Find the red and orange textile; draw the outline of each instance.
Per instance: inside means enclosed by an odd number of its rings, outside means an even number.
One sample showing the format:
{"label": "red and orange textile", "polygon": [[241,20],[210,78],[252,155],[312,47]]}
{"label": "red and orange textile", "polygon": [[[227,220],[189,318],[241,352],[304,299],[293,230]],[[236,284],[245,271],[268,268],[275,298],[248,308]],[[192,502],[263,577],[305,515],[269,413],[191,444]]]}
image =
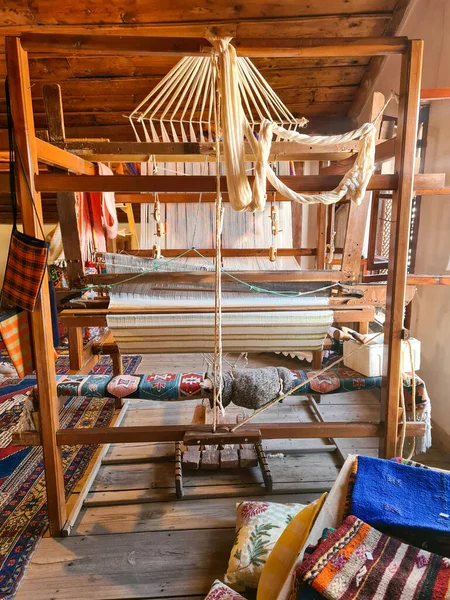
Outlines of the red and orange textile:
{"label": "red and orange textile", "polygon": [[34,370],[32,350],[29,324],[27,312],[22,310],[12,310],[0,316],[0,335],[10,358],[17,371],[19,377],[24,377],[29,374]]}
{"label": "red and orange textile", "polygon": [[440,556],[401,542],[378,531],[354,516],[348,516],[338,530],[331,534],[317,548],[297,569],[291,600],[297,600],[306,583],[328,600],[367,600],[390,599],[446,600],[450,598],[450,559]]}
{"label": "red and orange textile", "polygon": [[[95,251],[106,252],[106,238],[113,239],[117,238],[118,228],[118,221],[115,203],[115,194],[111,192],[92,192],[88,194],[88,199],[92,223],[92,233],[94,240]],[[111,169],[102,163],[98,163],[96,170],[99,175],[113,175]]]}

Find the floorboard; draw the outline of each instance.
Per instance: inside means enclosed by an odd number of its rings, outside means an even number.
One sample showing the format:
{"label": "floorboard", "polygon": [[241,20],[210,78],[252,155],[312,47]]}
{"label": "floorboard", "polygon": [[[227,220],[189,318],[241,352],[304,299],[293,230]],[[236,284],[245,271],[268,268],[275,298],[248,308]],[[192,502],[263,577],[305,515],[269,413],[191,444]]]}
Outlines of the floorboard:
{"label": "floorboard", "polygon": [[185,595],[206,595],[214,579],[222,577],[227,565],[227,557],[234,538],[234,529],[207,529],[81,536],[59,539],[43,538],[15,600],[48,600],[52,598],[103,600],[138,598],[164,598]]}

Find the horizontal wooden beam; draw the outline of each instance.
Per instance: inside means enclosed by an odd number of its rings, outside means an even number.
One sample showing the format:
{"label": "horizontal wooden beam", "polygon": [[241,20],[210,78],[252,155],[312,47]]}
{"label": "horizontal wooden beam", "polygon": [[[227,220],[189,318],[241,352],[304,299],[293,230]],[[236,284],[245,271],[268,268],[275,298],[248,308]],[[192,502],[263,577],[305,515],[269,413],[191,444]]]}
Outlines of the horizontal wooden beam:
{"label": "horizontal wooden beam", "polygon": [[[346,278],[341,271],[327,270],[320,271],[316,270],[258,270],[256,271],[231,271],[227,273],[222,273],[222,280],[227,281],[238,279],[247,283],[276,283],[283,282],[288,283],[322,281],[328,282],[339,281]],[[183,283],[190,284],[213,283],[215,275],[213,271],[194,271],[190,272],[178,271],[165,272],[155,271],[142,274],[139,278],[139,282],[160,284],[175,283],[179,284]],[[127,278],[127,274],[112,273],[114,274],[100,274],[86,275],[83,279],[83,284],[108,285],[119,282]]]}
{"label": "horizontal wooden beam", "polygon": [[[66,309],[60,314],[63,319],[84,314],[97,315],[111,315],[115,314],[130,315],[165,314],[178,314],[181,312],[186,314],[209,313],[215,311],[213,306],[206,307],[188,306],[181,308],[179,306],[155,307],[132,307],[102,308],[76,308]],[[334,309],[346,312],[371,312],[371,306],[367,304],[349,304],[341,303],[343,304],[322,305],[324,304],[300,306],[280,306],[276,305],[252,306],[245,306],[245,312],[241,306],[227,306],[221,307],[224,313],[244,312],[248,313],[259,312],[270,312],[277,310],[280,312],[300,311],[304,312],[317,311],[326,311]]]}
{"label": "horizontal wooden beam", "polygon": [[[162,162],[170,160],[170,162],[203,162],[207,160],[215,161],[216,143],[184,143],[110,142],[97,143],[96,142],[65,142],[60,147],[87,160],[94,161],[121,162],[146,162],[152,158],[157,162]],[[272,143],[269,160],[303,161],[308,160],[331,161],[342,160],[350,157],[359,151],[359,142],[352,141],[344,144],[331,144],[327,146],[314,146],[292,142],[276,142]],[[247,161],[253,161],[255,157],[247,143],[245,150]]]}
{"label": "horizontal wooden beam", "polygon": [[395,157],[395,144],[396,140],[394,136],[393,138],[389,139],[377,144],[375,152],[375,162],[379,164],[391,159]]}
{"label": "horizontal wooden beam", "polygon": [[416,195],[420,196],[427,195],[450,195],[450,188],[446,187],[448,188],[442,187],[444,188],[436,189],[416,189],[415,191]]}
{"label": "horizontal wooden beam", "polygon": [[[22,33],[21,38],[22,47],[29,52],[50,55],[97,55],[95,54],[174,56],[200,56],[211,51],[211,44],[203,38],[182,37],[182,32],[179,37],[121,36],[50,34],[42,33]],[[327,57],[361,57],[400,54],[405,51],[407,39],[403,37],[353,38],[282,38],[240,38],[233,41],[239,56],[251,57],[297,57],[304,58]]]}
{"label": "horizontal wooden beam", "polygon": [[[67,309],[59,312],[59,318],[65,327],[107,327],[107,317],[108,309]],[[329,309],[333,309],[333,322],[338,323],[369,323],[373,321],[375,317],[374,307],[367,304],[360,307],[349,305],[340,305],[337,307],[330,305]],[[166,314],[167,310],[164,311],[148,310],[147,313],[157,314]],[[283,310],[289,310],[286,308],[275,307],[277,311]],[[117,311],[117,314],[124,314],[125,311]],[[136,309],[129,314],[137,314]],[[228,308],[222,312],[230,312]],[[185,312],[194,312],[191,310]],[[320,309],[324,309],[323,305]],[[205,310],[201,312],[209,312]]]}
{"label": "horizontal wooden beam", "polygon": [[[107,192],[188,192],[192,193],[211,192],[216,191],[216,177],[212,176],[108,176],[64,175],[35,175],[35,186],[37,191],[44,192],[78,191],[91,192],[100,191]],[[342,178],[338,175],[316,176],[284,176],[279,179],[296,192],[307,192],[330,191],[338,186]],[[416,189],[442,189],[445,185],[445,174],[417,174],[414,181]],[[371,177],[367,190],[396,190],[398,185],[398,175],[384,175],[376,174]],[[227,191],[226,177],[221,177],[221,191]],[[268,183],[267,188],[269,192],[276,190]],[[249,177],[250,184],[254,177]]]}
{"label": "horizontal wooden beam", "polygon": [[[268,257],[269,248],[222,248],[221,253],[222,257]],[[167,258],[178,257],[183,253],[183,258],[190,257],[199,257],[199,253],[203,256],[213,258],[216,256],[216,250],[212,248],[194,250],[182,249],[171,249],[161,249],[163,256]],[[317,248],[276,248],[277,257],[314,256],[317,254]],[[140,257],[154,257],[154,250],[127,250],[125,254]]]}
{"label": "horizontal wooden beam", "polygon": [[[57,445],[83,445],[117,443],[140,443],[182,441],[185,435],[193,431],[211,434],[211,425],[188,424],[186,425],[158,425],[88,428],[60,429],[57,433]],[[257,423],[246,427],[249,431],[253,429],[260,432],[263,439],[299,439],[322,438],[348,438],[381,437],[383,429],[379,422],[339,422],[325,422]],[[14,436],[14,444],[37,446],[41,443],[39,432],[24,431]],[[406,437],[424,436],[425,432],[425,422],[407,422],[406,427]],[[236,434],[240,435],[238,429]]]}
{"label": "horizontal wooden beam", "polygon": [[425,102],[436,100],[446,100],[450,99],[450,88],[449,87],[445,88],[434,88],[422,89],[420,93],[420,97],[421,101],[427,101]]}
{"label": "horizontal wooden beam", "polygon": [[407,284],[412,285],[439,285],[450,286],[450,275],[446,274],[445,275],[417,274],[412,274],[407,276]]}
{"label": "horizontal wooden beam", "polygon": [[39,162],[56,167],[66,169],[72,172],[85,175],[95,175],[95,166],[83,158],[59,148],[58,147],[36,137],[36,145]]}
{"label": "horizontal wooden beam", "polygon": [[[88,310],[80,309],[80,314],[64,315],[62,311],[60,314],[61,321],[65,327],[107,327],[107,323],[106,314],[93,314]],[[375,318],[374,313],[374,308],[368,305],[365,309],[359,309],[345,311],[341,310],[334,310],[333,322],[338,324],[359,323],[369,323],[373,322]]]}
{"label": "horizontal wooden beam", "polygon": [[[167,204],[190,203],[199,204],[199,195],[194,193],[175,192],[173,193],[164,193],[159,195],[158,199],[161,204]],[[115,193],[116,203],[133,204],[154,203],[155,199],[155,195],[151,193],[119,193]],[[201,199],[202,204],[209,203],[214,203],[216,200],[216,193],[212,192],[203,192]],[[288,199],[276,192],[275,198],[272,193],[271,198],[278,202],[291,202]],[[222,193],[222,202],[227,203],[229,202],[229,197],[227,192]],[[7,206],[11,206],[9,202]]]}
{"label": "horizontal wooden beam", "polygon": [[[215,177],[211,176],[117,176],[81,175],[45,175],[35,176],[37,190],[50,194],[62,191],[116,191],[116,200],[120,203],[140,204],[154,202],[154,192],[160,192],[160,203],[198,203],[198,194],[202,192],[202,203],[215,202]],[[342,175],[321,175],[319,176],[288,176],[279,178],[294,190],[309,192],[330,190],[337,186],[341,179]],[[445,188],[445,173],[434,173],[430,174],[415,174],[416,195],[450,195],[450,188]],[[373,175],[369,183],[368,190],[395,190],[398,182],[396,175]],[[9,194],[9,174],[0,172],[0,194]],[[223,202],[229,202],[225,178],[222,179]],[[290,201],[277,193],[275,201]],[[266,190],[272,193],[273,189],[269,183]]]}

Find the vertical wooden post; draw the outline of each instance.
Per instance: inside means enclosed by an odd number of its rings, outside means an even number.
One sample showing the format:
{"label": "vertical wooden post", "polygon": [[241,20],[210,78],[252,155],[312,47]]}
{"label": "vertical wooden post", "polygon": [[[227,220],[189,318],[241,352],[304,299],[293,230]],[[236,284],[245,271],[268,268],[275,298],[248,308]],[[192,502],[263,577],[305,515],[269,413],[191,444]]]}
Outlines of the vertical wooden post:
{"label": "vertical wooden post", "polygon": [[388,458],[393,457],[396,452],[398,417],[399,388],[401,381],[401,344],[404,314],[410,224],[418,118],[420,102],[420,91],[423,45],[422,40],[411,40],[402,59],[400,86],[400,102],[395,154],[395,169],[399,177],[398,190],[393,194],[387,291],[386,314],[384,333],[384,373],[381,397],[381,420],[384,424],[384,436],[380,441],[380,456]]}
{"label": "vertical wooden post", "polygon": [[[31,315],[31,325],[39,398],[40,425],[44,460],[50,533],[54,536],[59,535],[66,519],[66,513],[62,462],[60,450],[56,443],[56,432],[59,427],[58,400],[56,392],[56,381],[48,282],[46,273],[35,311]],[[41,197],[34,187],[34,177],[38,170],[35,134],[27,53],[21,47],[19,37],[5,37],[5,43],[7,70],[17,148],[21,155],[25,171],[21,167],[21,161],[17,160],[17,195],[21,208],[24,232],[38,238],[42,238],[39,222],[43,223]],[[27,179],[31,190],[32,198],[28,189]]]}
{"label": "vertical wooden post", "polygon": [[[359,207],[351,202],[348,215],[346,235],[344,243],[342,269],[351,279],[358,280],[360,272],[362,252],[370,205],[370,193],[366,193],[364,199]],[[378,117],[385,104],[385,98],[383,94],[379,92],[374,92],[369,119],[371,123]]]}
{"label": "vertical wooden post", "polygon": [[[302,248],[302,204],[295,202],[291,202],[292,235],[293,247],[296,248]],[[299,175],[303,174],[303,168],[302,163],[295,163],[294,167],[295,169],[295,174]],[[302,261],[302,256],[296,256],[295,259],[301,267]]]}
{"label": "vertical wooden post", "polygon": [[71,371],[79,372],[83,365],[83,327],[69,327],[68,330],[69,358]]}
{"label": "vertical wooden post", "polygon": [[342,270],[349,280],[357,281],[360,273],[362,252],[363,248],[364,237],[370,203],[370,198],[368,193],[366,193],[361,203],[358,207],[354,202],[350,202],[345,239],[343,249]]}
{"label": "vertical wooden post", "polygon": [[[69,287],[72,287],[84,273],[84,268],[81,250],[81,240],[78,226],[76,208],[76,196],[75,192],[61,192],[57,194],[57,206],[65,258],[67,263],[67,276]],[[47,84],[43,86],[43,99],[46,112],[49,137],[50,143],[65,142],[65,132],[61,90],[59,84]],[[64,169],[58,169],[58,172],[67,173]]]}

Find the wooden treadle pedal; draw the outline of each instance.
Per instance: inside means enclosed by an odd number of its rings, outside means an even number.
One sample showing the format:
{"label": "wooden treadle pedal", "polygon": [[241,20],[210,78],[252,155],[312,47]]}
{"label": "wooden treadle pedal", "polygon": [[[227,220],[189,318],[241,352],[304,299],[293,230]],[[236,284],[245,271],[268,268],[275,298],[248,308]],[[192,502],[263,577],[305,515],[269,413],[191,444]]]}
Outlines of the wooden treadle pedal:
{"label": "wooden treadle pedal", "polygon": [[183,442],[186,446],[199,445],[215,445],[238,444],[254,444],[261,439],[261,433],[259,429],[255,428],[240,428],[235,432],[231,432],[231,427],[221,426],[217,428],[216,433],[201,431],[190,431],[185,434]]}

